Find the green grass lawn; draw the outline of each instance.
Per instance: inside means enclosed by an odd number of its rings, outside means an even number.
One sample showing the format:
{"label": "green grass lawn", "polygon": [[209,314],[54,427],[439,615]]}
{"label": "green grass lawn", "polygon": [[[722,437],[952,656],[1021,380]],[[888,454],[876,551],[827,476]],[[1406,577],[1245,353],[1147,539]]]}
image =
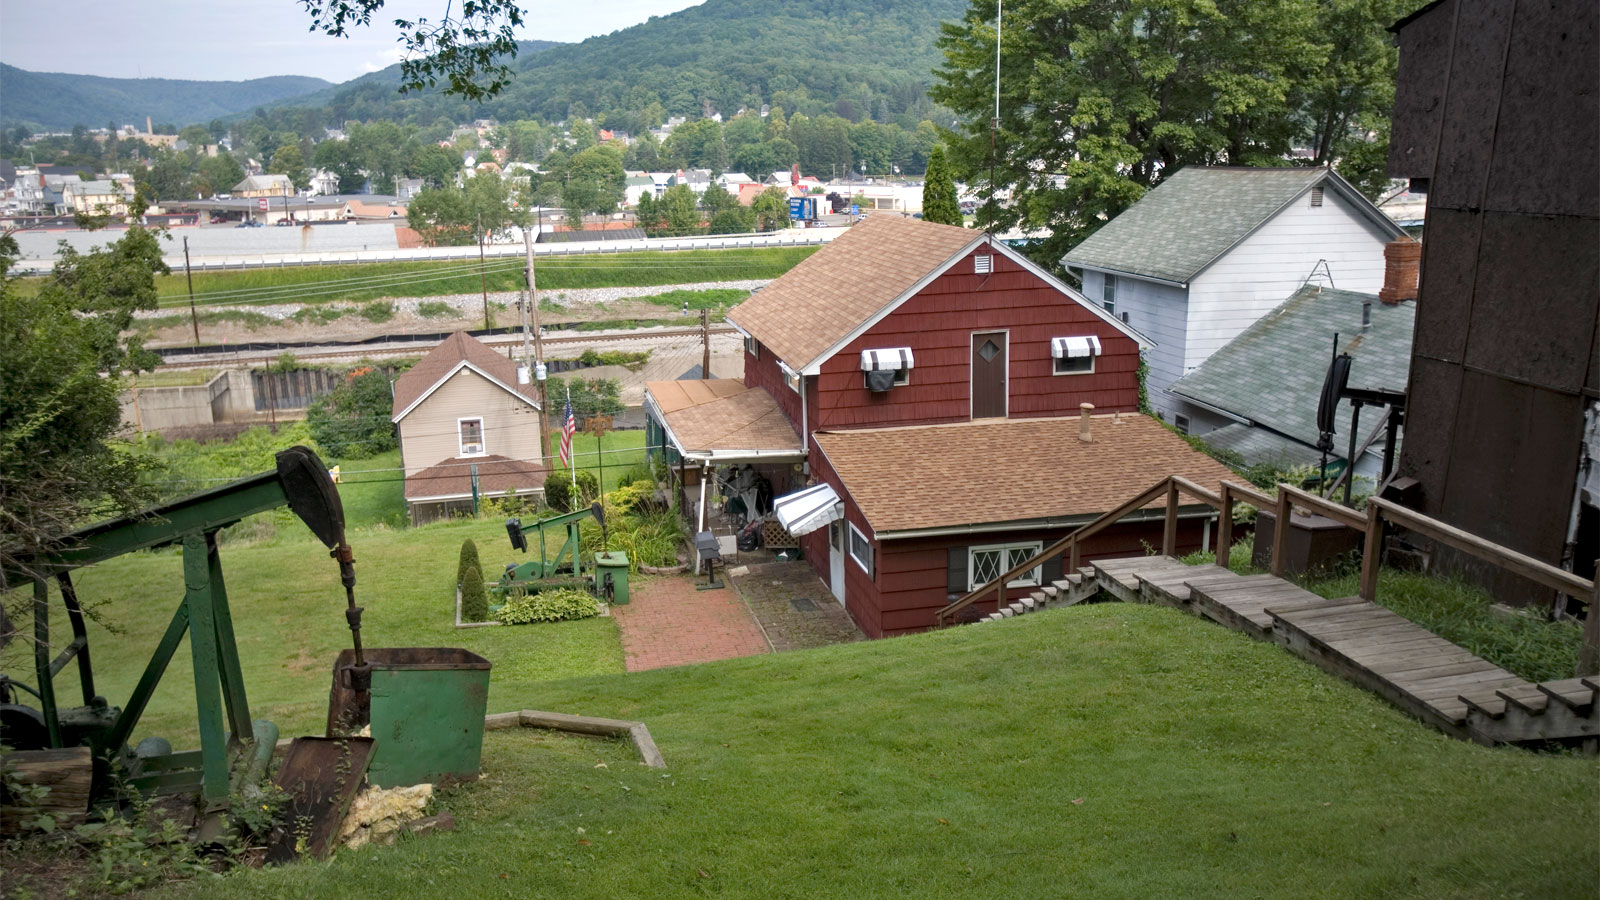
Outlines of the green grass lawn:
{"label": "green grass lawn", "polygon": [[[614,490],[623,471],[646,460],[645,445],[646,431],[642,429],[610,431],[597,441],[593,435],[579,432],[572,437],[573,463],[579,471],[593,471],[599,478],[603,463],[604,491]],[[566,476],[570,469],[561,463],[559,456],[561,433],[558,428],[552,431],[549,441],[553,469],[551,477]],[[552,398],[552,409],[557,419],[564,414]]]}
{"label": "green grass lawn", "polygon": [[336,459],[326,462],[331,467],[337,465],[341,470],[340,494],[348,528],[363,528],[380,525],[392,528],[406,527],[409,523],[403,493],[404,485],[400,450],[396,449],[364,459]]}
{"label": "green grass lawn", "polygon": [[[488,260],[482,282],[476,261],[401,262],[271,268],[194,273],[195,301],[202,305],[298,302],[364,301],[397,296],[429,296],[479,292],[485,280],[490,291],[513,291],[523,287],[521,259]],[[816,247],[788,247],[591,254],[540,259],[535,266],[540,291],[601,287],[668,285],[695,282],[777,278],[814,252]],[[182,272],[156,278],[161,307],[188,306],[188,290]]]}
{"label": "green grass lawn", "polygon": [[187,897],[718,897],[757,898],[1309,897],[1313,898],[1595,897],[1600,866],[1600,768],[1593,759],[1481,747],[1446,738],[1281,650],[1169,608],[1106,603],[918,636],[643,673],[516,686],[497,681],[489,702],[494,710],[529,708],[645,720],[667,761],[666,772],[643,768],[627,744],[519,730],[488,735],[482,781],[447,791],[441,803],[457,815],[458,830],[309,863],[171,887],[167,895]]}
{"label": "green grass lawn", "polygon": [[[366,647],[463,647],[488,657],[493,663],[491,695],[535,696],[540,683],[548,679],[624,671],[614,620],[603,618],[531,626],[456,629],[453,625],[455,571],[462,540],[474,538],[486,572],[520,557],[509,549],[500,521],[465,521],[402,530],[368,529],[351,534],[356,561],[358,602],[366,608],[363,636]],[[277,538],[258,544],[226,544],[220,551],[253,715],[275,721],[285,736],[322,733],[334,657],[350,643],[336,564],[293,516],[283,510],[275,520]],[[173,550],[129,555],[78,573],[74,581],[84,602],[98,605],[105,624],[90,628],[97,689],[115,705],[124,704],[183,594],[181,555]],[[176,655],[135,734],[168,736],[179,747],[192,746],[196,740],[191,657],[186,642]],[[4,650],[5,671],[31,672],[31,647],[18,640]],[[69,666],[56,681],[56,694],[70,704],[80,699],[75,666]],[[63,615],[53,621],[66,634]]]}

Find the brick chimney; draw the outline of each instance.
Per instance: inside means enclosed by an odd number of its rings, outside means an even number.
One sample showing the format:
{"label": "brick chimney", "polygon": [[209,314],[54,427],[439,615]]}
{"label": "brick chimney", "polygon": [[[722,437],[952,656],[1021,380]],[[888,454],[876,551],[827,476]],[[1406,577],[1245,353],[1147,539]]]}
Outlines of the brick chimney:
{"label": "brick chimney", "polygon": [[1093,442],[1091,431],[1091,414],[1094,408],[1093,404],[1085,402],[1080,404],[1080,423],[1079,440],[1082,442]]}
{"label": "brick chimney", "polygon": [[1385,273],[1384,283],[1379,293],[1379,298],[1385,305],[1395,305],[1403,301],[1417,299],[1420,269],[1421,243],[1408,238],[1390,242],[1384,247]]}

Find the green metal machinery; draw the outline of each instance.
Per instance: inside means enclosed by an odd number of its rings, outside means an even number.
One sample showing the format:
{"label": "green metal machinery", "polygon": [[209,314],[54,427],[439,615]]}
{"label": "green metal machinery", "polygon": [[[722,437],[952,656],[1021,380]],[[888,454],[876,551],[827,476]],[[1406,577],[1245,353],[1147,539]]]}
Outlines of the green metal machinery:
{"label": "green metal machinery", "polygon": [[[288,505],[330,550],[339,565],[347,601],[346,619],[353,633],[354,661],[347,679],[360,691],[371,685],[360,642],[360,608],[354,605],[353,557],[344,535],[343,512],[337,491],[320,459],[306,447],[295,447],[277,454],[277,469],[119,519],[95,524],[65,537],[58,552],[4,573],[6,586],[33,583],[34,683],[30,685],[0,673],[0,727],[9,748],[23,750],[87,746],[94,750],[97,791],[106,789],[113,766],[120,769],[127,784],[152,793],[198,790],[205,810],[225,806],[229,792],[229,772],[242,754],[253,753],[256,767],[263,767],[278,732],[269,722],[252,722],[217,541],[217,532],[251,515]],[[72,582],[71,572],[130,552],[175,545],[181,548],[185,588],[166,629],[129,699],[119,709],[96,691],[84,614]],[[131,750],[127,743],[186,633],[190,637],[200,749],[175,753],[161,739],[147,739]],[[55,580],[73,639],[52,657],[50,585]],[[54,679],[76,658],[83,705],[62,709],[56,693]],[[19,692],[32,695],[38,706],[21,704]]]}
{"label": "green metal machinery", "polygon": [[[537,532],[539,555],[537,560],[530,559],[519,564],[507,564],[501,582],[501,590],[527,586],[534,582],[564,574],[572,579],[581,579],[583,575],[580,528],[583,520],[595,516],[593,508],[586,508],[537,521],[525,528],[518,518],[509,519],[505,524],[513,548],[528,553],[528,532]],[[547,540],[546,531],[565,530],[565,535],[556,546],[553,538]],[[553,558],[549,555],[549,547],[555,545],[555,554]]]}

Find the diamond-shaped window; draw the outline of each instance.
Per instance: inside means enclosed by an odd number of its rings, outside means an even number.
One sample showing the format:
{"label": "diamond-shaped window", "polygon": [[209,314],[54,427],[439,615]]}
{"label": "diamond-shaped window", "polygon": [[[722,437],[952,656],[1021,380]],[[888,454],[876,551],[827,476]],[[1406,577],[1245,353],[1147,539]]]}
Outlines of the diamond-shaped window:
{"label": "diamond-shaped window", "polygon": [[979,355],[983,358],[985,362],[992,362],[1001,350],[998,346],[992,339],[988,339],[979,349]]}

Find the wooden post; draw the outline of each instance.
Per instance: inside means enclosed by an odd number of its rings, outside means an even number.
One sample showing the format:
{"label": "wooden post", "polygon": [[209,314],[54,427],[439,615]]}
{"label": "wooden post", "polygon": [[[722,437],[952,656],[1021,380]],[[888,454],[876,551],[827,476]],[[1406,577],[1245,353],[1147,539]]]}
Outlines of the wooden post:
{"label": "wooden post", "polygon": [[1220,484],[1220,495],[1221,501],[1219,515],[1218,534],[1215,565],[1225,569],[1229,568],[1229,558],[1233,537],[1233,516],[1234,498],[1229,484],[1225,481]]}
{"label": "wooden post", "polygon": [[1369,602],[1375,602],[1382,549],[1383,522],[1380,508],[1377,504],[1369,502],[1366,509],[1367,517],[1360,582],[1359,595]]}
{"label": "wooden post", "polygon": [[1079,572],[1080,566],[1080,551],[1079,542],[1074,538],[1070,544],[1069,557],[1069,568],[1065,574],[1075,574]]}
{"label": "wooden post", "polygon": [[702,380],[708,380],[712,378],[710,368],[711,354],[709,340],[709,310],[703,308],[700,312],[702,335],[703,350],[702,373]]}
{"label": "wooden post", "polygon": [[1594,588],[1591,590],[1578,661],[1576,675],[1581,676],[1593,676],[1600,675],[1600,577],[1596,577]]}
{"label": "wooden post", "polygon": [[1164,557],[1175,557],[1178,519],[1179,495],[1179,489],[1177,483],[1169,478],[1167,485],[1166,504],[1162,551]]}
{"label": "wooden post", "polygon": [[1279,485],[1279,490],[1275,515],[1274,541],[1271,556],[1270,570],[1272,575],[1281,578],[1285,574],[1287,561],[1286,546],[1290,530],[1289,518],[1292,513],[1292,500],[1288,493],[1283,490],[1284,485]]}

